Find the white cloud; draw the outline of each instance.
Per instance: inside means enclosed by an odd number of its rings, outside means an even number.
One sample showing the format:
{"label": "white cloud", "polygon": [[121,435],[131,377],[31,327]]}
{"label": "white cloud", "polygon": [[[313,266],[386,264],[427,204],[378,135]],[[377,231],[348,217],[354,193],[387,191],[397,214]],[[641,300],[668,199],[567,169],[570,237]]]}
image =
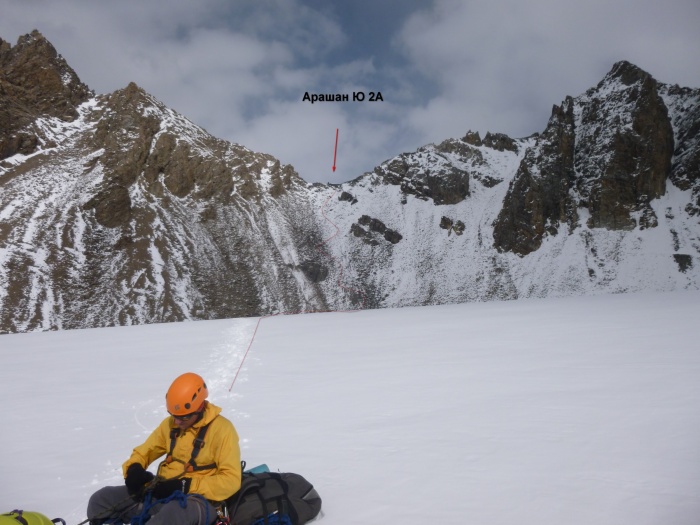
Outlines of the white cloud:
{"label": "white cloud", "polygon": [[[234,4],[213,0],[184,6],[160,0],[147,3],[127,1],[106,5],[92,2],[41,2],[42,9],[16,1],[11,2],[11,16],[0,20],[0,35],[13,42],[20,35],[38,27],[66,58],[84,82],[99,93],[113,92],[133,81],[174,109],[217,136],[269,153],[280,152],[282,162],[293,162],[302,175],[322,173],[323,158],[334,152],[317,151],[320,136],[346,124],[342,106],[319,108],[301,102],[304,91],[319,92],[337,91],[352,79],[358,79],[372,69],[371,62],[355,62],[334,67],[299,65],[305,61],[314,64],[314,60],[347,41],[338,23],[294,1],[270,0]],[[310,180],[320,180],[321,174],[311,176]]]}
{"label": "white cloud", "polygon": [[[339,182],[355,178],[378,164],[377,159],[385,160],[396,134],[395,125],[376,118],[372,115],[355,115],[346,110],[346,105],[354,102],[336,103],[300,103],[295,101],[273,103],[266,114],[254,120],[242,133],[241,142],[252,149],[271,153],[285,163],[291,163],[308,182]],[[339,131],[336,172],[332,172],[336,127]]]}
{"label": "white cloud", "polygon": [[624,59],[632,61],[664,82],[698,85],[700,78],[696,57],[686,49],[700,49],[700,7],[675,0],[661,4],[645,0],[575,2],[542,0],[527,2],[512,0],[484,3],[453,0],[437,0],[433,8],[414,13],[395,40],[418,71],[432,79],[437,92],[422,106],[411,110],[408,119],[412,126],[423,131],[427,140],[463,133],[467,129],[500,131],[519,136],[542,130],[553,104],[557,104],[567,95],[576,96],[597,83],[616,61]]}
{"label": "white cloud", "polygon": [[[54,0],[42,1],[1,0],[0,36],[11,41],[35,28],[43,32],[87,84],[101,94],[110,92],[134,82],[215,135],[279,157],[282,162],[291,163],[308,181],[351,180],[386,159],[426,143],[464,135],[467,129],[502,132],[519,137],[544,129],[552,106],[568,95],[577,95],[596,84],[617,60],[628,59],[666,82],[700,87],[696,50],[700,48],[700,7],[696,0],[669,0],[663,4],[649,0],[578,0],[492,1],[436,0],[429,9],[417,10],[398,33],[376,43],[391,41],[405,61],[387,62],[386,53],[380,59],[343,53],[354,47],[352,27],[343,25],[347,17],[333,14],[333,9],[314,10],[301,0],[206,0],[176,4],[165,0],[107,2]],[[303,93],[351,93],[357,90],[383,92],[384,102],[308,104],[302,101]],[[340,129],[337,173],[331,171],[335,128]]]}

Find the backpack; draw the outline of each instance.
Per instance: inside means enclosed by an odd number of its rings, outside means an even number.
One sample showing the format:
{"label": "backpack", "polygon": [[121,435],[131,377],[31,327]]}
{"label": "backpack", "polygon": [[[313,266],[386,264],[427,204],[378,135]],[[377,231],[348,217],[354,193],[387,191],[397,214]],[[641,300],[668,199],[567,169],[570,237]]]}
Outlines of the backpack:
{"label": "backpack", "polygon": [[27,512],[20,510],[14,510],[11,512],[0,515],[0,525],[53,525],[59,523],[59,522],[65,525],[65,521],[59,518],[51,520],[42,514],[35,512]]}
{"label": "backpack", "polygon": [[251,525],[256,522],[263,524],[291,523],[293,525],[302,525],[315,518],[321,510],[321,498],[311,483],[298,474],[265,472],[255,473],[243,472],[240,490],[226,502],[229,520],[237,525]]}

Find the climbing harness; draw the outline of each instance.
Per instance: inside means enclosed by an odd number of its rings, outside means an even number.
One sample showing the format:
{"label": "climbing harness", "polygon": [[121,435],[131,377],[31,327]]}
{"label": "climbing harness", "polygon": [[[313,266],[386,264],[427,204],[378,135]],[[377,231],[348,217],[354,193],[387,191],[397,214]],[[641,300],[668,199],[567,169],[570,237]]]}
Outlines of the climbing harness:
{"label": "climbing harness", "polygon": [[193,448],[190,459],[186,462],[183,462],[173,456],[176,441],[180,434],[180,429],[176,428],[173,428],[170,433],[170,442],[169,451],[163,463],[168,464],[174,461],[183,463],[185,472],[188,473],[216,468],[216,463],[213,463],[205,465],[197,465],[196,459],[200,451],[205,444],[205,437],[211,422],[210,422],[200,428],[193,442]]}

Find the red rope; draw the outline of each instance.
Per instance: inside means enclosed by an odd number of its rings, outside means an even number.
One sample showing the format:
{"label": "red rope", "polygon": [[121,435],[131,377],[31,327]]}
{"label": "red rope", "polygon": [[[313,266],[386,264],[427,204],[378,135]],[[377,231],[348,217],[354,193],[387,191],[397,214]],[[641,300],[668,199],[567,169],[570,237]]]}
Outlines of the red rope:
{"label": "red rope", "polygon": [[[231,384],[229,388],[230,393],[237,379],[239,374],[251,348],[259,327],[260,323],[264,317],[259,317],[253,335],[249,343],[248,347],[238,368]],[[265,316],[266,318],[270,316]]]}
{"label": "red rope", "polygon": [[326,245],[329,241],[333,239],[338,235],[340,230],[337,225],[328,218],[324,210],[332,198],[336,195],[338,190],[335,190],[333,194],[331,194],[321,208],[321,212],[325,220],[329,222],[336,230],[333,235],[315,247],[319,252],[327,256],[334,261],[339,269],[339,275],[337,281],[337,285],[344,290],[358,292],[362,297],[362,305],[357,309],[361,310],[365,308],[366,302],[366,296],[363,290],[349,287],[342,284],[342,280],[344,272],[344,266],[339,262],[337,258],[333,256],[329,253],[321,249],[321,247]]}
{"label": "red rope", "polygon": [[323,310],[288,312],[282,312],[263,316],[258,318],[255,328],[248,346],[229,388],[229,392],[231,392],[253,344],[262,320],[281,315],[293,315],[323,313],[345,313],[356,312],[365,308],[366,302],[366,295],[363,290],[343,285],[342,280],[344,272],[344,266],[337,258],[321,248],[337,236],[340,231],[337,225],[328,218],[324,210],[332,198],[337,194],[338,190],[335,190],[328,198],[321,207],[321,212],[325,220],[329,222],[336,230],[334,234],[316,246],[317,250],[334,261],[339,269],[339,275],[337,281],[337,285],[344,290],[358,292],[362,298],[362,303],[360,307],[356,309],[346,310]]}

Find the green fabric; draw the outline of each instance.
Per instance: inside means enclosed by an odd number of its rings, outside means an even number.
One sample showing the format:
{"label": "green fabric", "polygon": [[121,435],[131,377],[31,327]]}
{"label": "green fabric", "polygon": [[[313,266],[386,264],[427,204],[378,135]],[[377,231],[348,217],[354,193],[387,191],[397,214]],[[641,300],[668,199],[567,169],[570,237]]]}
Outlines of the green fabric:
{"label": "green fabric", "polygon": [[53,525],[53,522],[48,518],[40,513],[21,511],[13,511],[11,512],[0,515],[0,525],[23,525],[26,520],[27,525]]}

